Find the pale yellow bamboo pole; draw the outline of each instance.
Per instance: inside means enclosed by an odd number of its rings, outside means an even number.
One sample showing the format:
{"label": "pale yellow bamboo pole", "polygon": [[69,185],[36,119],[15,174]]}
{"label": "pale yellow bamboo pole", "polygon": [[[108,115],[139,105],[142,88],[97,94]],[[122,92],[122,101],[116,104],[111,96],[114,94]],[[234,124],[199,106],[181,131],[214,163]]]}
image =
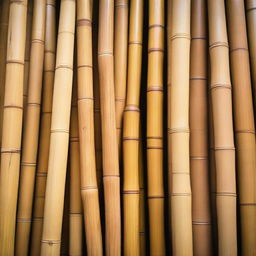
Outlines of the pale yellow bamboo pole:
{"label": "pale yellow bamboo pole", "polygon": [[41,256],[59,255],[60,251],[61,237],[61,230],[63,211],[65,184],[68,149],[71,100],[72,85],[73,67],[74,34],[75,26],[75,8],[76,2],[73,0],[62,0],[61,3],[57,48],[56,67],[54,83],[53,104],[52,112],[51,131],[47,185],[46,183],[46,192],[44,214],[44,219],[41,252]]}
{"label": "pale yellow bamboo pole", "polygon": [[15,235],[16,213],[19,177],[20,161],[20,153],[22,126],[23,84],[26,29],[27,4],[26,0],[20,1],[10,1],[9,21],[7,43],[7,54],[6,69],[5,92],[3,122],[2,142],[1,149],[1,161],[0,184],[0,205],[1,209],[0,220],[0,255],[10,256],[14,254],[14,241]]}
{"label": "pale yellow bamboo pole", "polygon": [[48,160],[50,140],[51,115],[52,111],[52,105],[53,87],[54,81],[55,61],[56,39],[56,13],[55,0],[47,0],[46,5],[46,23],[45,38],[44,61],[43,89],[42,98],[42,108],[40,130],[39,148],[37,169],[36,173],[35,192],[33,215],[32,229],[31,240],[31,246],[30,250],[31,256],[36,256],[40,254],[41,242],[43,223],[44,204],[45,196],[45,190],[48,167]]}
{"label": "pale yellow bamboo pole", "polygon": [[237,255],[237,239],[236,216],[236,188],[235,165],[235,153],[233,133],[232,106],[229,61],[229,52],[226,27],[225,6],[224,0],[208,0],[209,39],[209,46],[211,66],[211,83],[210,87],[211,91],[213,120],[215,156],[216,166],[216,199],[218,230],[218,255]]}
{"label": "pale yellow bamboo pole", "polygon": [[121,254],[121,227],[120,204],[120,180],[119,171],[118,150],[116,130],[114,84],[113,34],[114,24],[114,0],[100,0],[99,15],[99,26],[98,49],[98,57],[100,89],[101,116],[102,132],[103,164],[103,179],[104,189],[105,211],[105,219],[106,227],[105,231],[106,251],[106,255],[110,255],[113,256]]}

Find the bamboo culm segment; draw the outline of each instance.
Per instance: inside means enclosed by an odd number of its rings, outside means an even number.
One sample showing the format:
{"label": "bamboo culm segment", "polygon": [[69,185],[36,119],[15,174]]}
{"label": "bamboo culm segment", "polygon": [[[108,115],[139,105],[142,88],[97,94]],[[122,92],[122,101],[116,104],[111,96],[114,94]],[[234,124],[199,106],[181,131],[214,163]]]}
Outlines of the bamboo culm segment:
{"label": "bamboo culm segment", "polygon": [[6,73],[5,74],[5,91],[3,117],[2,143],[1,148],[1,161],[0,184],[0,203],[1,207],[0,222],[0,255],[10,256],[14,254],[14,246],[17,202],[20,164],[20,155],[22,124],[23,102],[23,88],[24,66],[25,43],[26,31],[27,1],[26,0],[20,1],[10,1],[9,20],[7,42]]}
{"label": "bamboo culm segment", "polygon": [[75,27],[75,7],[76,2],[72,0],[61,0],[60,16],[57,47],[56,64],[56,68],[54,82],[53,105],[52,109],[51,132],[49,158],[48,171],[45,202],[44,215],[43,232],[41,246],[41,256],[60,255],[61,234],[64,200],[65,185],[67,161],[69,136],[69,130],[72,86],[73,66],[74,35]]}

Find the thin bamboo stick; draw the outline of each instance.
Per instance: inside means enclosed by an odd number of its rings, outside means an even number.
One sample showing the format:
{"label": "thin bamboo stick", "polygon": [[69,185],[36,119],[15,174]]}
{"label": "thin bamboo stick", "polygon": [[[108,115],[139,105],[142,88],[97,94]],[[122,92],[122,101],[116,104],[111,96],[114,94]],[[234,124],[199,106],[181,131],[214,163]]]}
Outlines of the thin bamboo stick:
{"label": "thin bamboo stick", "polygon": [[236,209],[236,188],[235,165],[235,152],[233,134],[232,105],[230,76],[229,63],[229,53],[227,37],[224,0],[208,0],[209,35],[211,70],[211,83],[210,87],[211,91],[214,134],[215,160],[216,162],[216,201],[218,225],[218,255],[237,255]]}
{"label": "thin bamboo stick", "polygon": [[140,255],[140,237],[139,230],[140,226],[139,219],[140,215],[139,200],[139,145],[140,123],[140,109],[139,109],[141,77],[142,53],[143,21],[143,1],[139,0],[132,0],[130,9],[129,42],[128,68],[127,97],[124,113],[123,140],[123,151],[124,173],[123,194],[124,216],[124,255]]}
{"label": "thin bamboo stick", "polygon": [[43,223],[44,204],[45,198],[45,191],[47,174],[48,168],[48,160],[50,140],[51,114],[52,116],[52,102],[53,92],[55,64],[56,36],[56,13],[55,0],[47,0],[46,5],[46,21],[45,38],[44,61],[43,89],[42,98],[42,108],[40,130],[39,148],[38,157],[38,163],[36,172],[35,193],[34,205],[33,214],[32,231],[31,240],[31,251],[30,249],[31,256],[36,256],[40,254],[41,242]]}
{"label": "thin bamboo stick", "polygon": [[255,132],[252,94],[251,85],[250,67],[248,49],[244,1],[242,0],[227,0],[228,33],[230,45],[231,70],[233,89],[234,122],[235,130],[236,147],[239,193],[240,212],[241,238],[242,255],[252,255],[256,254],[256,172],[256,155]]}
{"label": "thin bamboo stick", "polygon": [[97,184],[95,151],[94,128],[94,115],[93,110],[94,106],[93,93],[92,51],[92,3],[88,0],[78,0],[77,11],[77,49],[78,53],[77,58],[78,64],[77,68],[78,76],[78,108],[79,130],[80,147],[81,185],[81,192],[83,203],[85,228],[87,251],[88,255],[103,255],[100,213],[98,189]]}
{"label": "thin bamboo stick", "polygon": [[190,138],[190,156],[191,176],[192,198],[192,213],[193,235],[193,251],[195,255],[212,255],[211,228],[210,202],[209,191],[208,158],[208,148],[207,101],[207,52],[206,29],[206,2],[203,0],[192,0],[191,7],[192,11],[191,38],[190,80],[190,107],[189,105],[190,117],[189,122],[191,135]]}
{"label": "thin bamboo stick", "polygon": [[116,130],[114,91],[114,75],[113,42],[114,0],[100,0],[99,15],[98,60],[99,70],[101,113],[102,135],[103,159],[103,176],[105,203],[105,214],[106,230],[105,234],[106,248],[106,255],[110,255],[113,256],[121,254],[121,229],[120,206],[120,180],[119,171],[118,150]]}
{"label": "thin bamboo stick", "polygon": [[76,2],[73,0],[62,0],[61,3],[57,50],[56,67],[54,83],[53,104],[52,113],[51,132],[49,158],[48,171],[45,202],[43,231],[41,249],[41,256],[56,255],[60,254],[61,234],[61,228],[63,213],[65,183],[67,162],[69,135],[70,112],[71,102],[73,67],[74,34],[75,26],[75,8]]}

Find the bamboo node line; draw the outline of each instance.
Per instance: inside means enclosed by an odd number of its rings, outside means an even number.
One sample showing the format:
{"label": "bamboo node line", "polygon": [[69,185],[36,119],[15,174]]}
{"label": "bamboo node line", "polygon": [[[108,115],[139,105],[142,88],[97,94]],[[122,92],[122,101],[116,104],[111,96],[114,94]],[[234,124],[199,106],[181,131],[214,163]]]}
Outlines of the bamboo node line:
{"label": "bamboo node line", "polygon": [[37,172],[36,175],[38,177],[47,177],[47,172]]}
{"label": "bamboo node line", "polygon": [[118,177],[119,179],[120,175],[118,174],[103,174],[103,178],[105,178]]}
{"label": "bamboo node line", "polygon": [[128,44],[129,45],[135,44],[138,45],[142,46],[142,42],[140,41],[129,41]]}
{"label": "bamboo node line", "polygon": [[193,37],[192,35],[191,40],[207,40],[207,37]]}
{"label": "bamboo node line", "polygon": [[23,110],[23,107],[22,106],[8,105],[4,105],[3,108],[14,108]]}
{"label": "bamboo node line", "polygon": [[238,205],[243,206],[256,206],[256,203],[241,203]]}
{"label": "bamboo node line", "polygon": [[82,213],[76,212],[71,212],[68,214],[73,216],[71,217],[81,217],[82,215]]}
{"label": "bamboo node line", "polygon": [[168,128],[168,132],[169,134],[178,133],[190,133],[190,132],[189,128],[185,127],[184,128],[180,127],[182,128]]}
{"label": "bamboo node line", "polygon": [[81,191],[95,190],[98,190],[97,186],[84,186],[86,187],[81,187]]}
{"label": "bamboo node line", "polygon": [[190,156],[190,159],[193,160],[207,160],[208,158],[208,156]]}
{"label": "bamboo node line", "polygon": [[7,153],[12,153],[10,154],[15,153],[16,153],[20,154],[21,150],[19,149],[12,149],[4,150],[6,149],[1,149],[1,152],[2,154]]}
{"label": "bamboo node line", "polygon": [[148,136],[145,138],[150,139],[157,139],[162,140],[163,138],[163,136]]}
{"label": "bamboo node line", "polygon": [[125,102],[125,99],[121,98],[116,98],[115,101],[120,102]]}
{"label": "bamboo node line", "polygon": [[[45,243],[49,245],[60,244],[61,242],[61,240],[41,240],[42,243]],[[67,1],[74,1],[72,0],[64,0]]]}
{"label": "bamboo node line", "polygon": [[148,199],[163,199],[166,198],[162,195],[153,195],[155,196],[150,195],[152,196],[147,196]]}
{"label": "bamboo node line", "polygon": [[31,218],[21,218],[17,217],[17,223],[31,223],[32,222]]}
{"label": "bamboo node line", "polygon": [[89,100],[90,101],[94,101],[94,98],[92,97],[82,97],[77,99],[78,103],[80,101],[85,101]]}
{"label": "bamboo node line", "polygon": [[77,22],[77,26],[87,26],[91,27],[92,25],[92,21],[89,19],[78,19]]}
{"label": "bamboo node line", "polygon": [[216,196],[228,196],[237,197],[237,194],[233,192],[216,192]]}
{"label": "bamboo node line", "polygon": [[148,29],[156,28],[160,28],[163,29],[166,27],[164,25],[158,24],[153,24],[149,26]]}
{"label": "bamboo node line", "polygon": [[99,57],[104,56],[113,56],[113,52],[103,52],[98,54]]}
{"label": "bamboo node line", "polygon": [[232,48],[234,49],[230,49],[230,53],[237,51],[241,51],[239,50],[243,51],[247,51],[248,53],[248,48]]}
{"label": "bamboo node line", "polygon": [[189,193],[171,193],[170,196],[190,196],[193,194]]}
{"label": "bamboo node line", "polygon": [[247,8],[246,11],[249,12],[255,10],[256,10],[256,7],[250,7],[252,8]]}
{"label": "bamboo node line", "polygon": [[176,39],[186,39],[190,40],[191,38],[190,34],[186,33],[179,33],[175,34],[169,38],[171,39],[169,40],[174,41]]}
{"label": "bamboo node line", "polygon": [[31,43],[38,43],[44,45],[45,43],[45,41],[40,39],[33,39],[32,38]]}
{"label": "bamboo node line", "polygon": [[51,133],[65,133],[69,134],[69,130],[63,129],[51,129]]}
{"label": "bamboo node line", "polygon": [[140,112],[140,109],[135,105],[127,105],[124,110],[124,112]]}
{"label": "bamboo node line", "polygon": [[60,69],[69,69],[73,71],[73,66],[70,66],[65,64],[61,64],[57,66],[56,66],[55,70]]}
{"label": "bamboo node line", "polygon": [[[71,31],[63,30],[64,31],[60,31],[59,30],[58,35],[65,33],[70,34],[74,36],[75,34],[75,33]],[[66,1],[74,1],[72,0],[64,0]],[[63,1],[63,0],[62,0],[62,1]]]}
{"label": "bamboo node line", "polygon": [[224,146],[220,147],[214,147],[215,152],[216,151],[221,150],[235,150],[235,147],[231,146]]}
{"label": "bamboo node line", "polygon": [[[195,80],[199,80],[206,81],[207,79],[208,78],[198,77],[190,77],[190,80],[193,80],[191,81]],[[192,84],[191,83],[191,85],[192,85]]]}
{"label": "bamboo node line", "polygon": [[79,142],[79,137],[70,137],[70,142]]}
{"label": "bamboo node line", "polygon": [[210,46],[209,44],[209,48],[210,50],[217,47],[225,47],[229,48],[229,46],[227,42],[216,42],[212,43]]}
{"label": "bamboo node line", "polygon": [[226,89],[224,88],[231,89],[232,89],[231,84],[219,83],[215,84],[210,85],[210,90],[217,89],[224,89],[222,88]]}
{"label": "bamboo node line", "polygon": [[123,189],[122,194],[138,194],[141,192],[138,190],[124,190]]}
{"label": "bamboo node line", "polygon": [[201,221],[203,222],[197,221],[192,221],[192,224],[195,225],[211,225],[211,223],[209,222],[205,222]]}
{"label": "bamboo node line", "polygon": [[162,147],[158,146],[160,147],[153,147],[151,146],[146,148],[149,150],[158,150],[156,149],[162,150],[163,149],[163,145]]}
{"label": "bamboo node line", "polygon": [[255,134],[255,130],[235,130],[235,133],[248,133]]}
{"label": "bamboo node line", "polygon": [[35,103],[31,102],[27,102],[27,107],[33,106],[38,107],[42,106],[41,105],[41,103],[37,103],[33,102]]}
{"label": "bamboo node line", "polygon": [[123,141],[130,141],[128,140],[135,141],[139,141],[139,138],[137,137],[123,137]]}
{"label": "bamboo node line", "polygon": [[8,60],[7,59],[6,64],[16,64],[25,65],[25,62],[23,61],[12,59],[14,60]]}
{"label": "bamboo node line", "polygon": [[22,5],[27,8],[27,4],[24,4],[26,3],[22,0],[10,0],[10,5],[13,4],[17,4]]}
{"label": "bamboo node line", "polygon": [[147,88],[147,92],[155,91],[159,91],[162,92],[164,90],[163,87],[159,86],[152,86]]}
{"label": "bamboo node line", "polygon": [[[118,8],[128,8],[128,4],[115,4],[115,7]],[[116,2],[117,2],[117,1],[116,0]]]}
{"label": "bamboo node line", "polygon": [[46,6],[51,6],[55,8],[57,6],[55,4],[51,3],[46,3]]}
{"label": "bamboo node line", "polygon": [[149,54],[153,52],[160,52],[164,53],[164,48],[149,48],[148,50],[148,54]]}
{"label": "bamboo node line", "polygon": [[78,64],[77,69],[84,68],[88,68],[92,69],[94,67],[91,65],[79,65]]}
{"label": "bamboo node line", "polygon": [[139,231],[139,234],[144,235],[145,235],[145,231]]}
{"label": "bamboo node line", "polygon": [[35,167],[36,165],[36,163],[35,163],[21,162],[21,166],[28,166]]}

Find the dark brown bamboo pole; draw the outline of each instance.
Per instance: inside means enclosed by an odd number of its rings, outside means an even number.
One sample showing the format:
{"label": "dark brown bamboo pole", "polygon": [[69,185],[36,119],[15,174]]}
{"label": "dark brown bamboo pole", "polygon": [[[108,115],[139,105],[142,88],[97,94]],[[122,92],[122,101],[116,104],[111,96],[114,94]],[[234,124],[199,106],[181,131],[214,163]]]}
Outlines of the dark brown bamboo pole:
{"label": "dark brown bamboo pole", "polygon": [[57,48],[56,67],[54,82],[53,105],[52,111],[51,132],[49,157],[48,172],[46,188],[43,231],[41,249],[41,256],[55,255],[59,255],[60,251],[61,237],[61,229],[63,213],[64,197],[67,162],[69,135],[70,112],[71,102],[73,68],[74,33],[75,27],[75,6],[76,2],[73,0],[62,0],[61,3]]}
{"label": "dark brown bamboo pole", "polygon": [[88,255],[103,255],[100,213],[98,189],[97,184],[95,151],[94,128],[94,113],[93,86],[92,39],[92,4],[90,0],[78,0],[77,11],[77,49],[78,53],[77,58],[78,64],[77,68],[78,76],[78,110],[79,128],[80,150],[81,185],[81,193],[83,202],[85,229],[87,252]]}
{"label": "dark brown bamboo pole", "polygon": [[252,94],[251,85],[250,67],[248,49],[244,1],[242,0],[226,0],[228,24],[228,34],[230,46],[231,74],[233,89],[235,139],[237,151],[236,150],[238,176],[241,230],[242,250],[242,255],[252,255],[256,254],[256,172],[256,155],[255,132]]}
{"label": "dark brown bamboo pole", "polygon": [[191,43],[190,76],[190,102],[189,111],[190,117],[189,121],[190,129],[190,155],[191,177],[192,199],[192,213],[193,235],[193,251],[195,255],[212,255],[211,228],[210,202],[209,191],[208,158],[208,138],[207,99],[208,86],[207,81],[207,49],[206,26],[206,1],[202,0],[192,0],[191,5],[192,20],[191,29]]}
{"label": "dark brown bamboo pole", "polygon": [[235,152],[233,134],[232,105],[231,92],[230,72],[229,67],[229,53],[226,28],[225,7],[224,0],[208,0],[209,35],[211,70],[211,83],[210,87],[211,91],[214,134],[215,160],[216,162],[216,201],[218,225],[218,251],[219,255],[236,255],[237,253],[236,209],[236,188],[235,165]]}
{"label": "dark brown bamboo pole", "polygon": [[36,173],[35,192],[33,215],[32,229],[31,240],[31,246],[30,250],[31,256],[36,256],[40,254],[41,242],[43,223],[44,204],[45,198],[45,191],[47,174],[48,168],[48,160],[50,140],[51,115],[52,111],[52,101],[54,80],[55,62],[56,38],[56,13],[55,0],[46,0],[46,22],[45,37],[44,60],[43,88],[42,99],[42,108],[40,130],[39,148],[38,157],[38,161]]}
{"label": "dark brown bamboo pole", "polygon": [[140,96],[141,76],[142,54],[143,21],[143,1],[139,0],[132,0],[130,8],[129,33],[128,64],[127,98],[124,113],[123,138],[123,152],[124,172],[123,195],[124,217],[124,255],[140,255],[140,237],[139,230],[140,226],[139,219],[140,215],[139,200],[139,145],[140,123]]}

